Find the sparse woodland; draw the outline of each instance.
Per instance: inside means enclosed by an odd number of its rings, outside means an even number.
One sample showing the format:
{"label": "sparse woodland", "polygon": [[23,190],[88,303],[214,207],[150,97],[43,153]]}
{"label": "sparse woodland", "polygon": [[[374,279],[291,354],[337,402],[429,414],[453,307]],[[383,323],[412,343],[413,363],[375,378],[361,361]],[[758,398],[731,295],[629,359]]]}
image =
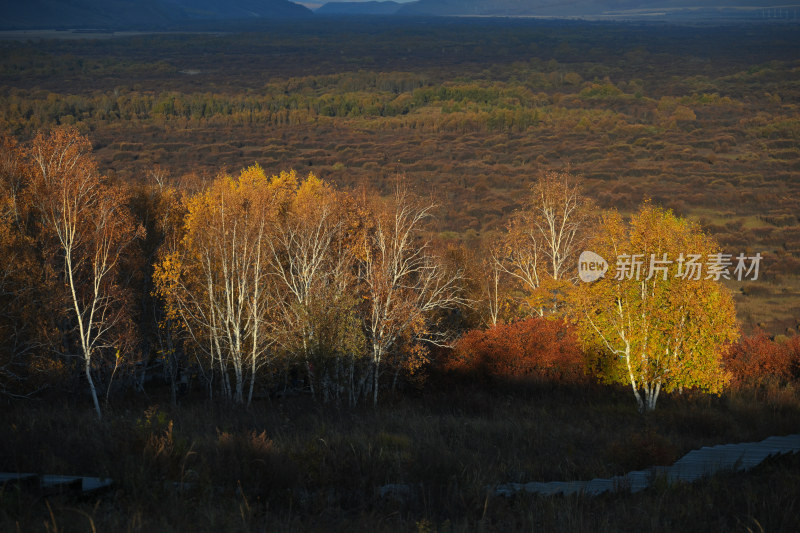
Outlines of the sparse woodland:
{"label": "sparse woodland", "polygon": [[[693,388],[719,393],[731,378],[722,361],[739,334],[731,291],[707,274],[681,278],[681,264],[670,261],[658,275],[625,276],[613,271],[594,283],[579,283],[576,271],[579,251],[587,247],[607,257],[679,257],[688,249],[704,258],[720,250],[697,226],[647,203],[626,222],[615,210],[600,217],[571,173],[544,171],[532,185],[522,209],[512,217],[505,232],[475,256],[462,244],[434,242],[423,230],[433,208],[412,195],[401,178],[387,199],[367,190],[343,192],[312,174],[302,177],[292,170],[269,176],[256,164],[234,175],[222,174],[196,192],[176,190],[154,174],[152,183],[135,187],[108,184],[99,174],[87,137],[62,126],[23,145],[4,139],[4,249],[9,257],[30,258],[25,271],[13,260],[5,265],[3,328],[11,340],[3,350],[3,391],[23,398],[42,387],[63,385],[64,377],[82,368],[98,417],[102,417],[97,381],[110,402],[112,390],[141,389],[152,368],[162,368],[175,404],[179,385],[194,381],[212,398],[249,406],[254,397],[301,389],[324,402],[355,404],[368,399],[377,405],[380,389],[406,382],[421,384],[433,368],[485,369],[494,375],[570,382],[595,378],[631,384],[639,410],[654,410],[661,390]],[[39,302],[48,315],[31,315],[31,298],[40,279],[52,285]],[[497,333],[505,343],[500,347],[476,347]],[[44,332],[24,328],[28,322],[47,323],[52,327]]]}
{"label": "sparse woodland", "polygon": [[[118,482],[116,492],[80,501],[63,496],[45,500],[14,489],[0,489],[0,530],[82,531],[87,527],[132,531],[357,529],[434,531],[544,529],[615,531],[622,527],[791,530],[798,527],[797,458],[767,465],[749,477],[717,477],[698,487],[657,487],[645,494],[583,499],[493,498],[486,490],[497,483],[589,478],[670,463],[693,447],[797,432],[800,413],[800,249],[797,61],[784,45],[799,36],[794,26],[759,26],[742,36],[732,27],[698,29],[575,23],[461,21],[434,31],[395,21],[376,34],[365,21],[345,21],[337,30],[299,21],[302,40],[281,27],[262,33],[139,36],[122,40],[0,43],[0,399],[4,406],[0,470],[106,475]],[[580,282],[577,258],[587,249],[608,260],[610,270],[595,282]],[[695,260],[727,257],[730,275],[688,273]],[[637,276],[612,262],[619,257],[642,261]]]}

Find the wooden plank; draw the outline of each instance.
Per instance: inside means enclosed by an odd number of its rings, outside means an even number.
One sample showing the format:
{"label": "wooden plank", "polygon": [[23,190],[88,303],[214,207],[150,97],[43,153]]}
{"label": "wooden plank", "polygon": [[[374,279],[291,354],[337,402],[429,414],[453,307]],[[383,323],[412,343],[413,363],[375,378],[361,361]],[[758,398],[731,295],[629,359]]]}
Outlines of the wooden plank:
{"label": "wooden plank", "polygon": [[512,483],[501,485],[495,488],[495,494],[506,496],[522,491],[549,496],[557,494],[576,494],[597,495],[605,492],[627,490],[634,493],[648,488],[655,477],[664,477],[669,483],[682,482],[694,482],[718,472],[749,470],[773,455],[800,452],[800,433],[781,437],[770,437],[760,442],[718,445],[692,450],[671,466],[667,467],[653,467],[647,470],[635,471],[609,479],[598,478],[590,481]]}
{"label": "wooden plank", "polygon": [[69,492],[81,492],[82,488],[82,478],[78,476],[52,475],[43,475],[41,478],[41,483],[40,487],[42,491],[47,494]]}
{"label": "wooden plank", "polygon": [[104,489],[109,488],[113,485],[113,480],[105,478],[91,477],[82,477],[82,489],[83,493],[89,493]]}
{"label": "wooden plank", "polygon": [[17,486],[25,490],[35,490],[39,488],[39,484],[40,482],[38,474],[32,473],[0,473],[0,488],[5,489],[12,486]]}

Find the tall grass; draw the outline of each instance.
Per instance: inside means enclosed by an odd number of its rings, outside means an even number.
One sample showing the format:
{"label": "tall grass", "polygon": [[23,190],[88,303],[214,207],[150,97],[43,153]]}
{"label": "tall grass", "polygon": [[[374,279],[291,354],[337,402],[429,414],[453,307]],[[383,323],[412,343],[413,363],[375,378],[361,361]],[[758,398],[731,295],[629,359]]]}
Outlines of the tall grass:
{"label": "tall grass", "polygon": [[[98,495],[41,497],[7,486],[0,494],[0,530],[7,531],[206,531],[387,530],[414,531],[504,531],[520,529],[615,530],[637,527],[651,529],[696,529],[696,524],[742,529],[796,524],[800,464],[798,458],[784,458],[751,475],[721,476],[691,487],[658,487],[637,495],[616,494],[595,498],[518,496],[509,500],[491,495],[491,486],[507,482],[589,479],[656,464],[669,464],[688,451],[704,445],[763,439],[767,436],[800,431],[800,393],[784,388],[778,400],[745,391],[721,397],[686,394],[667,398],[655,413],[639,415],[626,389],[599,387],[567,388],[515,385],[478,386],[453,383],[418,395],[390,398],[382,406],[351,409],[323,406],[306,399],[258,404],[248,411],[188,398],[181,407],[136,398],[109,411],[104,421],[97,421],[86,402],[61,398],[5,405],[0,416],[5,433],[0,442],[0,471],[105,476],[115,480],[114,489]],[[765,478],[772,477],[784,493],[775,494]]]}

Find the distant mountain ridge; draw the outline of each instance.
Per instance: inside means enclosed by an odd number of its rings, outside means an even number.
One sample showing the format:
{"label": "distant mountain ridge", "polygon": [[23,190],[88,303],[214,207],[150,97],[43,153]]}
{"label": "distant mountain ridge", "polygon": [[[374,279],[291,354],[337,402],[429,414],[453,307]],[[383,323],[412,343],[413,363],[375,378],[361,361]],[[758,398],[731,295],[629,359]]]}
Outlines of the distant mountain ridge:
{"label": "distant mountain ridge", "polygon": [[342,1],[328,2],[316,10],[315,13],[327,15],[393,15],[404,5],[391,0],[379,1],[374,1],[354,2],[346,2]]}
{"label": "distant mountain ridge", "polygon": [[[0,0],[0,29],[164,29],[177,27],[193,21],[261,20],[304,18],[312,17],[312,11],[303,5],[286,0]],[[315,11],[321,15],[444,16],[512,16],[575,17],[595,16],[650,17],[654,15],[691,19],[694,15],[721,13],[738,16],[746,14],[753,18],[776,18],[800,19],[800,0],[775,5],[775,0],[455,0],[418,0],[401,4],[392,0],[372,1],[334,1],[323,5]]]}
{"label": "distant mountain ridge", "polygon": [[307,8],[287,0],[161,0],[164,4],[176,6],[186,16],[190,18],[207,19],[236,19],[257,18],[282,15],[287,16],[307,16],[311,13]]}
{"label": "distant mountain ridge", "polygon": [[[661,12],[665,13],[682,12],[689,13],[704,10],[740,10],[745,7],[765,8],[777,5],[786,7],[785,3],[776,2],[771,0],[602,0],[419,0],[402,6],[397,14],[404,15],[471,16],[587,16],[614,13],[652,13]],[[800,4],[794,7],[800,8]]]}
{"label": "distant mountain ridge", "polygon": [[93,0],[28,0],[22,2],[5,0],[0,3],[0,29],[52,28],[122,28],[141,27],[156,28],[191,20],[222,20],[262,18],[269,19],[295,18],[311,16],[311,11],[305,7],[287,0]]}

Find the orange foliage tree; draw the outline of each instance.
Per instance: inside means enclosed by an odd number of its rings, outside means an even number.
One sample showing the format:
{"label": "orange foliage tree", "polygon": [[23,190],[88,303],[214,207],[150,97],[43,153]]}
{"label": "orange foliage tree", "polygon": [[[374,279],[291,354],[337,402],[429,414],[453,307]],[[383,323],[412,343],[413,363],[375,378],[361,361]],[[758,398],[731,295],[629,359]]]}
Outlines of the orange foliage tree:
{"label": "orange foliage tree", "polygon": [[52,324],[51,317],[57,314],[58,302],[52,297],[55,287],[53,276],[43,267],[41,254],[37,251],[35,239],[36,226],[32,221],[28,198],[30,178],[26,165],[24,147],[9,137],[0,137],[0,258],[0,337],[3,341],[0,345],[0,393],[12,396],[27,396],[45,384],[41,379],[48,377],[37,370],[56,369],[58,361],[48,356]]}
{"label": "orange foliage tree", "polygon": [[312,174],[300,181],[293,171],[280,174],[289,192],[286,204],[281,210],[267,243],[270,272],[278,294],[276,302],[278,339],[283,349],[305,365],[309,385],[314,395],[320,387],[324,399],[338,397],[343,387],[349,391],[351,403],[355,401],[350,387],[357,364],[363,353],[363,336],[355,312],[356,305],[353,242],[355,237],[351,229],[357,224],[350,197]]}
{"label": "orange foliage tree", "polygon": [[28,151],[30,169],[32,205],[43,230],[41,234],[43,248],[51,252],[47,255],[54,260],[54,268],[64,283],[86,376],[98,417],[101,413],[92,373],[93,364],[102,352],[114,353],[116,358],[121,357],[114,331],[126,319],[125,290],[118,277],[124,252],[134,239],[143,236],[144,230],[136,224],[126,204],[126,197],[122,189],[106,185],[97,171],[89,140],[71,128],[63,128],[35,137]]}
{"label": "orange foliage tree", "polygon": [[796,336],[781,343],[771,339],[764,330],[758,330],[751,335],[742,337],[726,351],[723,360],[725,369],[731,374],[731,384],[735,386],[753,387],[772,383],[777,384],[784,384],[800,376],[800,336]]}
{"label": "orange foliage tree", "polygon": [[471,330],[459,339],[444,363],[443,369],[460,372],[475,373],[507,378],[521,378],[562,383],[578,383],[586,380],[584,359],[575,327],[562,318],[535,317],[511,324],[501,324],[485,330]]}
{"label": "orange foliage tree", "polygon": [[436,314],[444,310],[453,309],[466,303],[461,294],[461,272],[448,270],[440,259],[431,253],[429,241],[423,241],[420,234],[424,220],[431,215],[432,206],[421,203],[399,183],[389,203],[376,202],[368,210],[370,222],[365,228],[362,244],[357,251],[358,257],[357,268],[360,294],[363,300],[360,315],[363,321],[367,344],[372,364],[371,373],[373,403],[377,403],[382,365],[388,356],[395,356],[395,363],[412,371],[424,362],[424,353],[417,349],[397,350],[401,344],[413,344],[421,338],[433,343],[447,342],[448,332],[435,327]]}

